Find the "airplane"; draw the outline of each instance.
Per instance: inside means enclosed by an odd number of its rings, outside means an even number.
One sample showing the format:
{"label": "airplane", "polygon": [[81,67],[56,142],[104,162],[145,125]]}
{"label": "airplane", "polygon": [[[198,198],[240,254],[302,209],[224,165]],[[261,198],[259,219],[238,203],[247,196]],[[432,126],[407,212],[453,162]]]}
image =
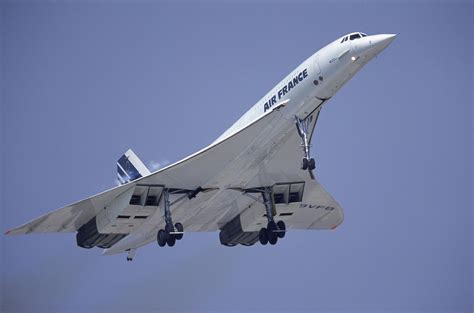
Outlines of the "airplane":
{"label": "airplane", "polygon": [[121,185],[49,213],[4,233],[10,235],[36,233],[75,232],[77,246],[88,249],[95,247],[103,249],[103,255],[126,253],[128,262],[132,260],[138,248],[156,241],[160,247],[173,247],[188,232],[219,232],[220,244],[231,247],[238,245],[250,246],[256,243],[274,245],[285,237],[288,230],[299,229],[324,230],[335,229],[344,221],[343,209],[314,177],[315,161],[309,151],[321,109],[361,68],[395,40],[396,34],[367,35],[360,32],[353,32],[336,39],[309,57],[284,78],[211,144],[199,151],[164,168],[151,172],[131,149],[126,151],[117,162],[117,178]]}

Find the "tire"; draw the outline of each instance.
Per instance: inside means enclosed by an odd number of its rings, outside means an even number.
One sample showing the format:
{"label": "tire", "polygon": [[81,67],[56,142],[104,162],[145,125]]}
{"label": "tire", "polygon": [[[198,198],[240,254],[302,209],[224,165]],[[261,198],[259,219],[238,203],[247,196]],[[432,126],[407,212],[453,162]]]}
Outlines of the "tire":
{"label": "tire", "polygon": [[267,230],[266,228],[262,228],[259,233],[259,240],[262,245],[266,245],[268,242],[268,235]]}
{"label": "tire", "polygon": [[171,235],[170,233],[169,237],[166,242],[167,242],[167,243],[169,247],[173,247],[175,245],[176,241],[176,237],[175,235]]}
{"label": "tire", "polygon": [[280,221],[277,222],[278,231],[279,230],[284,232],[279,232],[277,233],[279,238],[284,238],[286,233],[285,230],[286,232],[286,226],[284,222],[280,220]]}
{"label": "tire", "polygon": [[276,244],[278,237],[278,233],[273,231],[275,231],[278,229],[276,224],[274,221],[270,221],[268,224],[267,228],[268,242],[273,245]]}
{"label": "tire", "polygon": [[[184,228],[182,224],[178,222],[178,223],[175,224],[175,228],[177,232],[183,232],[184,230]],[[176,240],[181,240],[183,238],[183,234],[176,234],[175,237],[176,235]]]}
{"label": "tire", "polygon": [[169,233],[174,231],[174,229],[172,225],[168,225],[168,223],[165,227],[165,231],[168,235]]}
{"label": "tire", "polygon": [[268,241],[271,245],[275,245],[277,243],[278,239],[278,237],[276,233],[272,233],[271,237],[269,234],[269,241]]}
{"label": "tire", "polygon": [[270,221],[269,223],[268,221],[267,227],[268,231],[273,231],[278,230],[278,229],[277,225],[275,221]]}
{"label": "tire", "polygon": [[314,170],[315,168],[315,162],[314,158],[311,158],[309,162],[309,166],[308,164],[310,170]]}
{"label": "tire", "polygon": [[166,234],[164,230],[160,229],[157,235],[157,240],[158,244],[160,247],[164,247],[165,246],[167,241],[166,238]]}
{"label": "tire", "polygon": [[301,169],[303,170],[307,170],[308,168],[308,159],[304,158],[302,160]]}

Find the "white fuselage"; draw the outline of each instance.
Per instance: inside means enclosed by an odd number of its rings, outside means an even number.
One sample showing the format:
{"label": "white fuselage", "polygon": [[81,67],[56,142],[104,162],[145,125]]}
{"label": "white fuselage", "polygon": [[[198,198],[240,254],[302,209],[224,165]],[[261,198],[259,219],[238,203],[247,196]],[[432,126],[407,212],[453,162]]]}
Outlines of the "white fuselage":
{"label": "white fuselage", "polygon": [[[215,141],[219,141],[239,131],[259,118],[267,111],[278,104],[288,100],[288,108],[284,111],[290,121],[294,115],[305,115],[310,112],[315,101],[329,99],[361,68],[376,55],[388,46],[396,35],[372,35],[350,40],[350,34],[336,40],[319,50],[304,61],[274,87]],[[348,40],[341,42],[347,36]]]}
{"label": "white fuselage", "polygon": [[[239,216],[241,231],[246,233],[259,232],[267,220],[255,198],[242,196],[241,191],[256,187],[279,188],[283,185],[291,186],[287,189],[288,200],[292,192],[300,197],[298,201],[275,202],[275,206],[280,206],[278,218],[286,223],[289,229],[333,229],[343,222],[342,207],[319,185],[310,168],[303,169],[296,161],[303,156],[300,144],[300,138],[304,140],[304,161],[309,159],[308,126],[303,133],[301,126],[295,127],[295,120],[300,126],[302,118],[312,125],[314,131],[321,105],[329,99],[363,66],[392,42],[395,35],[367,35],[360,33],[353,33],[344,36],[329,44],[305,60],[283,79],[227,130],[209,146],[183,159],[149,174],[145,167],[137,170],[140,178],[130,181],[124,180],[122,185],[47,214],[7,233],[18,234],[37,232],[51,232],[78,231],[78,238],[90,231],[79,231],[82,227],[96,226],[96,234],[85,239],[101,239],[103,235],[127,235],[104,252],[110,254],[132,250],[156,240],[158,231],[165,229],[166,220],[163,216],[170,213],[169,204],[161,195],[165,190],[201,190],[198,197],[189,197],[189,201],[180,201],[186,196],[178,193],[171,195],[173,219],[183,224],[186,232],[217,231]],[[123,157],[137,165],[138,157],[128,150]],[[163,200],[149,204],[140,201],[150,196]],[[82,247],[96,246],[86,242]],[[164,208],[164,203],[168,203],[168,212]],[[139,202],[130,201],[138,196]],[[302,188],[295,192],[292,187]],[[121,167],[123,173],[127,172]]]}
{"label": "white fuselage", "polygon": [[[198,207],[199,214],[192,217],[201,222],[192,224],[187,213],[196,205],[191,202],[186,202],[174,208],[173,215],[187,226],[190,231],[217,230],[221,226],[250,206],[253,200],[246,197],[240,197],[238,193],[227,188],[239,187],[246,188],[258,186],[270,186],[281,181],[305,181],[308,177],[307,172],[301,170],[296,160],[302,156],[301,149],[298,145],[297,132],[295,124],[295,115],[301,118],[311,114],[330,98],[366,63],[390,44],[395,35],[376,35],[340,42],[349,34],[329,44],[305,60],[262,98],[212,144],[203,151],[224,142],[267,114],[282,103],[286,104],[266,126],[262,127],[257,135],[249,140],[247,144],[234,147],[235,151],[224,160],[216,159],[213,169],[216,175],[205,176],[206,170],[201,168],[200,182],[193,184],[205,188],[218,188],[208,199],[203,197],[202,204]],[[241,225],[248,231],[253,231],[259,227],[256,223],[258,219],[250,218],[251,223]],[[298,83],[288,90],[288,83],[298,77]],[[150,227],[154,227],[156,222],[150,219]],[[153,183],[165,183],[154,179]],[[289,144],[291,145],[290,149],[283,148]],[[342,223],[342,217],[336,224]],[[307,196],[312,193],[308,189]],[[201,150],[194,155],[200,155]]]}

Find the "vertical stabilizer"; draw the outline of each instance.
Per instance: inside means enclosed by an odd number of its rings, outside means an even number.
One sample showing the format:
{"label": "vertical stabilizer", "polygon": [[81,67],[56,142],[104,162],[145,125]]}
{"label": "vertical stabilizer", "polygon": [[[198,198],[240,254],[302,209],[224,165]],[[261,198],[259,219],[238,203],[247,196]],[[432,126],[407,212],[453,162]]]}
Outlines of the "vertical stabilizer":
{"label": "vertical stabilizer", "polygon": [[117,177],[121,184],[125,184],[126,183],[147,175],[151,173],[149,170],[138,157],[130,148],[123,154],[117,162]]}

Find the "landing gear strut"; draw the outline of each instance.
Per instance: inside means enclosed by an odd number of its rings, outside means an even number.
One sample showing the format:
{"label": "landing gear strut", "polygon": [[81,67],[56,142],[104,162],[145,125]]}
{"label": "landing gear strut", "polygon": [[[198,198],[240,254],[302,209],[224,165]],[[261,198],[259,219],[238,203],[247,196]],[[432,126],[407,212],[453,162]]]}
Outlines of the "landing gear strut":
{"label": "landing gear strut", "polygon": [[301,120],[299,117],[295,116],[297,131],[298,129],[298,133],[302,140],[302,144],[301,145],[303,149],[304,155],[301,165],[301,170],[308,170],[312,179],[314,176],[312,172],[315,168],[315,162],[314,158],[310,157],[310,147],[308,135],[309,133],[309,128],[312,118],[312,114],[307,117]]}
{"label": "landing gear strut", "polygon": [[[170,247],[174,246],[177,240],[182,240],[184,232],[184,227],[180,222],[173,224],[170,208],[172,205],[182,200],[187,197],[190,199],[195,197],[195,196],[204,189],[199,188],[191,191],[178,189],[173,189],[163,188],[163,202],[164,210],[165,228],[158,231],[157,238],[158,245],[161,247],[167,245]],[[176,200],[171,203],[169,199],[170,194],[180,194],[185,193]]]}
{"label": "landing gear strut", "polygon": [[[267,227],[261,228],[259,232],[259,240],[262,245],[269,243],[273,245],[277,244],[278,238],[284,238],[286,231],[286,224],[282,221],[275,222],[274,217],[276,211],[274,206],[273,187],[263,187],[261,188],[252,188],[247,190],[243,190],[243,194],[251,198],[264,204],[266,212],[267,222],[268,220]],[[258,198],[251,195],[250,193],[261,193],[262,195],[263,201]]]}

